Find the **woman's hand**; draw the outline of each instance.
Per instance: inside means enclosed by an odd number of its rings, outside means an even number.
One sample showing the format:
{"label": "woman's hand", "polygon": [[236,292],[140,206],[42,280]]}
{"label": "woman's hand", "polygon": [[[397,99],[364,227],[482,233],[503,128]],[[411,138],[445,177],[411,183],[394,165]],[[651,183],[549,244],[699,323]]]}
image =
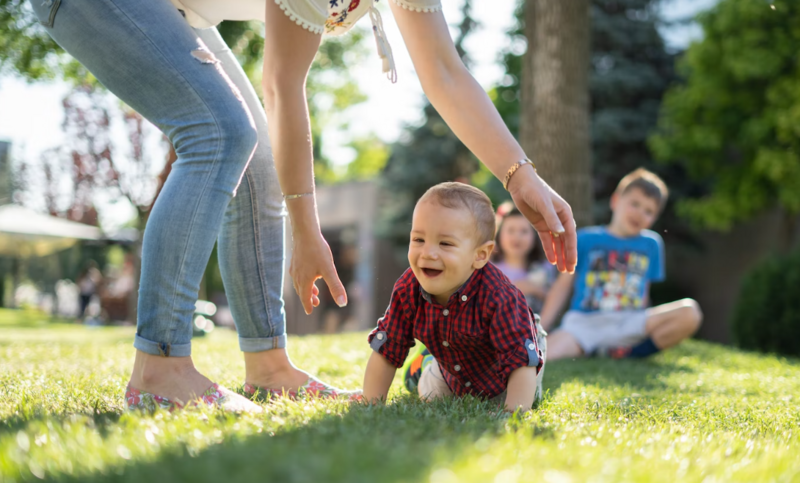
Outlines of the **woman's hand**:
{"label": "woman's hand", "polygon": [[289,271],[293,281],[294,288],[300,299],[306,314],[311,314],[313,307],[319,306],[319,288],[314,284],[317,279],[322,278],[327,285],[337,305],[343,308],[347,303],[347,297],[345,289],[337,274],[330,248],[320,233],[304,232],[294,232],[294,243]]}
{"label": "woman's hand", "polygon": [[[508,129],[483,88],[477,83],[463,64],[453,43],[448,25],[441,11],[424,13],[407,10],[393,2],[389,2],[426,96],[457,136],[499,179],[503,180],[511,164],[525,158],[525,153]],[[512,177],[509,189],[518,208],[539,233],[547,259],[557,265],[560,272],[573,272],[577,261],[577,244],[574,220],[569,205],[528,167],[521,167]]]}
{"label": "woman's hand", "polygon": [[508,189],[518,209],[531,223],[539,234],[545,254],[549,262],[557,265],[559,271],[573,273],[577,262],[577,245],[576,226],[570,206],[543,180],[539,177],[535,170],[528,166],[523,166],[516,172],[509,182]]}

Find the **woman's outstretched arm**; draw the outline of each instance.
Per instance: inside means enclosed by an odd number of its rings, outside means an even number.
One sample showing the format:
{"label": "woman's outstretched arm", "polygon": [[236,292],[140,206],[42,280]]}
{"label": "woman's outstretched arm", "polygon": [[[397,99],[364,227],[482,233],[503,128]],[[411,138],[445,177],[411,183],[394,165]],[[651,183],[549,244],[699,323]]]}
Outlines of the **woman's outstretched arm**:
{"label": "woman's outstretched arm", "polygon": [[[507,128],[488,96],[465,67],[456,50],[442,12],[423,13],[405,9],[389,1],[425,93],[432,104],[463,143],[501,180],[505,178],[507,170],[518,161],[526,157],[521,147]],[[574,219],[569,205],[539,177],[529,165],[515,172],[508,187],[516,205],[538,231],[548,260],[556,262],[560,271],[573,271],[577,261],[577,243]],[[554,237],[553,233],[564,235]]]}
{"label": "woman's outstretched arm", "polygon": [[[274,1],[266,1],[263,81],[264,102],[273,154],[281,189],[285,195],[314,193],[313,156],[308,107],[305,93],[307,76],[312,62],[320,44],[321,36],[300,27],[286,15]],[[337,304],[343,306],[347,303],[346,293],[334,266],[330,249],[321,234],[314,195],[287,199],[286,204],[291,220],[293,239],[293,251],[290,272],[294,286],[306,313],[310,313],[319,303],[318,290],[314,283],[318,278],[324,278]]]}

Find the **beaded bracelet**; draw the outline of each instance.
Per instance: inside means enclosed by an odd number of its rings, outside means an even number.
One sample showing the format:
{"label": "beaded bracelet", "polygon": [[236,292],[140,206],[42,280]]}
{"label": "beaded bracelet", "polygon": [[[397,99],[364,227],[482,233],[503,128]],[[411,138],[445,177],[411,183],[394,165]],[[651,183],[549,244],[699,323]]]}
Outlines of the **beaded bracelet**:
{"label": "beaded bracelet", "polygon": [[518,169],[526,164],[530,164],[536,172],[536,166],[530,159],[526,158],[517,162],[509,168],[506,174],[505,178],[503,182],[503,186],[506,191],[508,191],[508,185],[512,177]]}

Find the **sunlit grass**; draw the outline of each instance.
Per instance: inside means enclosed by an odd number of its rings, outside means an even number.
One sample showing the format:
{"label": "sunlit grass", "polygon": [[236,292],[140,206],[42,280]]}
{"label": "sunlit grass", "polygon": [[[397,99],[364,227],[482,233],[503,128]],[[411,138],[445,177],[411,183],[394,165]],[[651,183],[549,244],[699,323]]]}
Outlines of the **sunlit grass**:
{"label": "sunlit grass", "polygon": [[[122,394],[132,360],[132,328],[85,328],[80,326],[29,324],[15,312],[0,311],[0,482],[48,480],[71,481],[133,481],[417,482],[485,482],[686,481],[709,482],[800,481],[800,364],[796,361],[745,353],[696,341],[647,361],[564,361],[547,365],[545,385],[550,392],[538,409],[521,418],[503,420],[489,404],[470,399],[424,405],[395,383],[389,406],[376,408],[352,407],[336,402],[292,402],[284,400],[268,405],[265,416],[228,415],[210,410],[148,415],[122,413]],[[290,337],[290,353],[297,364],[339,386],[353,388],[360,384],[369,349],[363,333],[336,336]],[[245,371],[234,332],[219,330],[193,343],[196,364],[217,382],[235,388]]]}

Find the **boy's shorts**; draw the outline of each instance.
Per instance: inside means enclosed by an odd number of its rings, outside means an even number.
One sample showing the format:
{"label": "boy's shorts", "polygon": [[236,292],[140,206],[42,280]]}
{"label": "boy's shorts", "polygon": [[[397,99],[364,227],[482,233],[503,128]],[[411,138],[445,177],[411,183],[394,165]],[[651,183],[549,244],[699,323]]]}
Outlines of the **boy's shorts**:
{"label": "boy's shorts", "polygon": [[629,311],[585,312],[570,310],[564,316],[558,330],[567,332],[574,337],[584,353],[591,354],[599,348],[629,347],[641,342],[647,338],[646,327],[647,314],[645,310]]}

